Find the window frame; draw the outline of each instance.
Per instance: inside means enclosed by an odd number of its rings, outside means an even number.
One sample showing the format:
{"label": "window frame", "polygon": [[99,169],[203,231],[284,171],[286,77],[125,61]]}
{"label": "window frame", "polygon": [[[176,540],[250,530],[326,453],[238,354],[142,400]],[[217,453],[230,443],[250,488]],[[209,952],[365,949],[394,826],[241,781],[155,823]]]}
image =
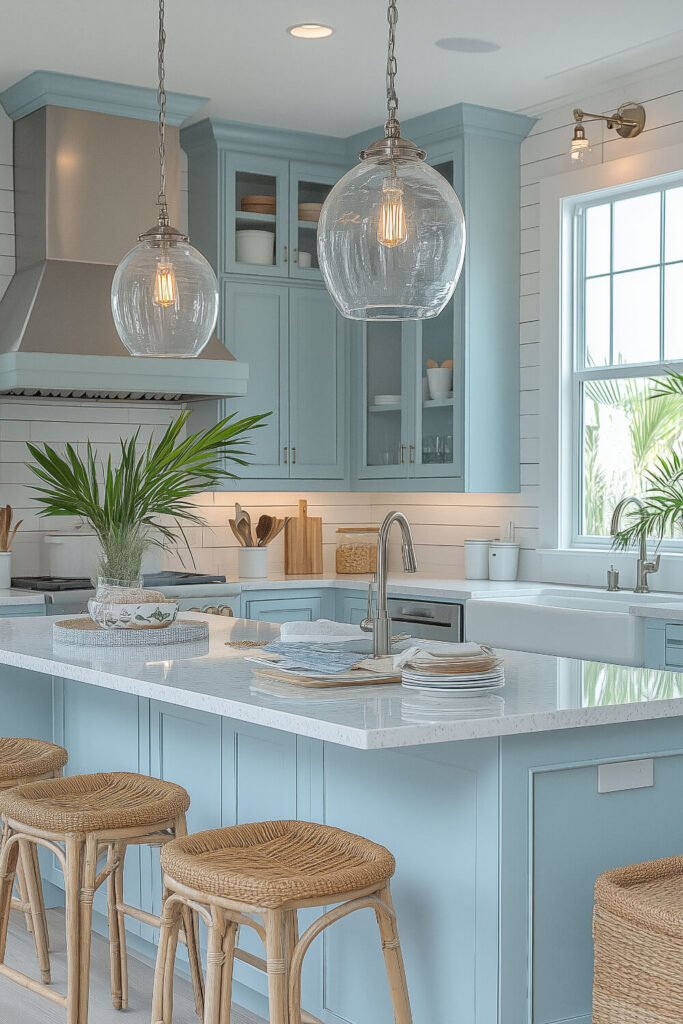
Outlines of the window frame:
{"label": "window frame", "polygon": [[[683,259],[665,261],[666,191],[683,186],[683,171],[660,178],[621,184],[563,200],[564,227],[571,235],[559,268],[561,289],[568,300],[568,329],[560,339],[565,349],[563,363],[569,371],[569,378],[562,381],[567,407],[567,416],[564,427],[570,431],[570,458],[569,480],[565,482],[565,491],[570,507],[565,510],[570,526],[569,544],[573,548],[608,550],[612,547],[611,538],[581,533],[585,481],[583,471],[584,421],[583,384],[592,380],[645,379],[672,371],[683,373],[683,360],[666,359],[664,355],[666,321],[665,308],[665,267],[683,264]],[[640,363],[614,364],[587,367],[585,363],[586,345],[585,322],[585,284],[588,279],[609,276],[610,285],[610,359],[613,355],[614,278],[619,275],[645,269],[657,269],[660,275],[659,290],[659,359]],[[642,266],[614,271],[614,204],[622,200],[656,193],[660,195],[660,221],[659,262]],[[607,274],[586,276],[586,210],[610,203],[610,266]],[[683,554],[683,540],[663,540],[659,546],[662,551]]]}

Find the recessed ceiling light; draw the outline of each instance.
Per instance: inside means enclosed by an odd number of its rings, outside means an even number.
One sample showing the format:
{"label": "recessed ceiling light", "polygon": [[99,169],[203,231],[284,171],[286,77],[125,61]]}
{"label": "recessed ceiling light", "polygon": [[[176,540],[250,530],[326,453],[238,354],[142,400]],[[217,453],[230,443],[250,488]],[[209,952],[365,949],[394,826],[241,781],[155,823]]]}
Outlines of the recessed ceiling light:
{"label": "recessed ceiling light", "polygon": [[287,32],[293,36],[298,38],[309,39],[319,39],[328,37],[332,35],[334,31],[333,27],[315,23],[302,23],[288,28]]}
{"label": "recessed ceiling light", "polygon": [[486,53],[496,51],[500,49],[500,45],[491,41],[477,38],[467,37],[446,37],[436,41],[435,45],[445,50],[467,53]]}

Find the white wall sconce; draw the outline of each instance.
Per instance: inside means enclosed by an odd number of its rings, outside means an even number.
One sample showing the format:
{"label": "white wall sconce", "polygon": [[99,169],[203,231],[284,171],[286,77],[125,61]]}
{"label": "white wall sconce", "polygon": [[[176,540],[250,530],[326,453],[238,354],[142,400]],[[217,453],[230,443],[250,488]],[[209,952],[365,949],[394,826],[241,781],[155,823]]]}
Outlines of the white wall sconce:
{"label": "white wall sconce", "polygon": [[570,148],[570,155],[573,162],[581,163],[586,153],[590,151],[590,143],[585,134],[584,121],[603,121],[607,123],[607,128],[615,130],[620,137],[626,139],[634,138],[641,134],[644,128],[646,119],[645,109],[642,105],[629,102],[620,106],[614,114],[608,115],[603,115],[586,112],[578,108],[574,109],[573,113],[575,124],[573,136]]}

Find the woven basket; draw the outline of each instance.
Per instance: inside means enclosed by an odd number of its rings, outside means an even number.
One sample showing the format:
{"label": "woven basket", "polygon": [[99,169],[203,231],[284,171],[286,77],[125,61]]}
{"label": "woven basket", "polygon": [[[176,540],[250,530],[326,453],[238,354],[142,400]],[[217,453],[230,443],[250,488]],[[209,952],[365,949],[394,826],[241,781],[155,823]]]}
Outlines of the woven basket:
{"label": "woven basket", "polygon": [[671,857],[607,871],[596,880],[593,922],[594,951],[593,1024],[680,1024],[683,1020],[683,857]]}

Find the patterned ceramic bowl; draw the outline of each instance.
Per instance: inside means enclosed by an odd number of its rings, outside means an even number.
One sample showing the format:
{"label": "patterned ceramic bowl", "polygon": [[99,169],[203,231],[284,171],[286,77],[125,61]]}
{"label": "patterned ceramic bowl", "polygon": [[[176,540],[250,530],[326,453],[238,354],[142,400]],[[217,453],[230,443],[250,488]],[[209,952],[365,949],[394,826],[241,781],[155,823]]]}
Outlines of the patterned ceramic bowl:
{"label": "patterned ceramic bowl", "polygon": [[177,617],[179,606],[178,600],[163,599],[142,603],[118,603],[89,599],[88,608],[91,619],[100,627],[106,629],[136,629],[163,628],[172,624]]}

